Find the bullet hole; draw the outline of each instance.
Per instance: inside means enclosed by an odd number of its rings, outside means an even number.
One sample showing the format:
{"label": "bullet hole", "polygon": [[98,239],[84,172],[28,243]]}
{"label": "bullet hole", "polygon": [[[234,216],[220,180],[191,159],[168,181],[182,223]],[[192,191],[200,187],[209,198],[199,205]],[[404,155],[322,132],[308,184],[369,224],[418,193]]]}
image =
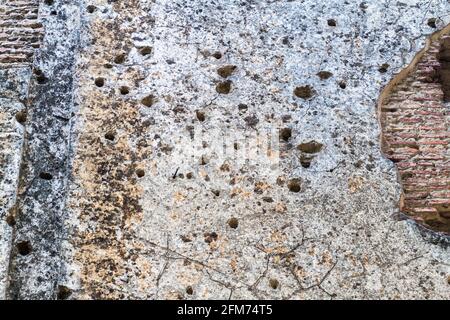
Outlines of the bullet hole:
{"label": "bullet hole", "polygon": [[340,81],[339,83],[339,87],[342,89],[346,89],[347,85],[344,81]]}
{"label": "bullet hole", "polygon": [[287,141],[291,138],[292,134],[292,129],[290,128],[284,128],[280,130],[280,136],[282,140]]}
{"label": "bullet hole", "polygon": [[312,154],[317,153],[321,151],[323,147],[323,144],[320,143],[315,141],[310,141],[308,142],[299,144],[297,147],[298,150],[305,153]]}
{"label": "bullet hole", "polygon": [[187,286],[186,289],[186,293],[189,295],[193,295],[193,290],[192,286]]}
{"label": "bullet hole", "polygon": [[301,191],[301,180],[296,178],[294,179],[289,180],[288,185],[287,185],[289,190],[292,192],[297,193]]}
{"label": "bullet hole", "polygon": [[180,235],[181,240],[186,243],[193,242],[191,241],[193,240],[188,237],[184,235]]}
{"label": "bullet hole", "polygon": [[49,173],[45,172],[41,172],[39,176],[41,179],[46,180],[52,180],[53,176]]}
{"label": "bullet hole", "polygon": [[385,63],[381,65],[378,70],[381,73],[386,73],[389,67],[389,64]]}
{"label": "bullet hole", "polygon": [[10,226],[12,227],[16,225],[16,220],[13,214],[9,214],[6,218],[6,223]]}
{"label": "bullet hole", "polygon": [[311,156],[307,156],[303,155],[300,158],[300,163],[302,167],[307,169],[308,168],[312,165],[311,164],[313,158]]}
{"label": "bullet hole", "polygon": [[34,75],[38,76],[43,74],[42,70],[41,70],[38,68],[34,68],[33,71]]}
{"label": "bullet hole", "polygon": [[228,220],[228,224],[230,228],[235,229],[238,227],[239,222],[237,218],[233,217]]}
{"label": "bullet hole", "polygon": [[92,14],[93,13],[96,11],[96,7],[93,5],[88,5],[87,8],[87,12]]}
{"label": "bullet hole", "polygon": [[271,288],[275,290],[276,289],[279,287],[279,281],[277,279],[273,279],[273,278],[269,280],[269,284]]}
{"label": "bullet hole", "polygon": [[285,182],[285,180],[284,176],[281,176],[277,177],[277,178],[276,182],[278,186],[283,186]]}
{"label": "bullet hole", "polygon": [[149,95],[145,97],[144,97],[141,101],[142,104],[147,107],[151,107],[154,103],[155,101],[155,97],[153,95]]}
{"label": "bullet hole", "polygon": [[15,117],[17,122],[21,123],[19,124],[24,124],[26,122],[27,116],[26,112],[24,111],[20,111],[16,113]]}
{"label": "bullet hole", "polygon": [[143,169],[139,168],[140,169],[136,169],[136,174],[138,178],[141,178],[145,176],[145,171]]}
{"label": "bullet hole", "polygon": [[24,256],[29,254],[30,252],[31,254],[32,248],[31,243],[28,241],[19,241],[16,246],[18,251],[20,255]]}
{"label": "bullet hole", "polygon": [[326,80],[333,76],[333,74],[331,72],[327,71],[321,71],[317,73],[317,76],[322,80]]}
{"label": "bullet hole", "polygon": [[248,106],[246,104],[242,104],[242,103],[238,105],[238,110],[241,112],[246,112],[248,110]]}
{"label": "bullet hole", "polygon": [[219,82],[216,86],[216,92],[218,92],[220,94],[226,94],[230,93],[231,89],[231,87],[232,81],[228,80],[227,81],[221,82]]}
{"label": "bullet hole", "polygon": [[248,126],[252,127],[256,126],[259,122],[259,120],[256,115],[251,115],[246,117],[245,116],[244,120]]}
{"label": "bullet hole", "polygon": [[217,240],[218,238],[218,236],[216,232],[212,232],[210,233],[205,233],[204,236],[204,241],[209,244]]}
{"label": "bullet hole", "polygon": [[429,18],[427,22],[427,25],[432,28],[437,28],[436,21],[438,20],[435,18]]}
{"label": "bullet hole", "polygon": [[123,64],[125,62],[126,56],[125,54],[121,54],[117,55],[114,59],[114,63],[119,64]]}
{"label": "bullet hole", "polygon": [[193,178],[193,174],[194,173],[190,172],[186,174],[187,179],[192,179]]}
{"label": "bullet hole", "polygon": [[152,52],[152,47],[148,46],[147,46],[140,48],[140,50],[139,51],[142,56],[146,56],[151,54]]}
{"label": "bullet hole", "polygon": [[98,87],[103,87],[105,83],[105,79],[103,78],[96,78],[95,81],[95,85]]}
{"label": "bullet hole", "polygon": [[274,201],[272,197],[264,197],[261,199],[265,202],[269,203],[273,203]]}
{"label": "bullet hole", "polygon": [[221,196],[220,195],[220,191],[218,190],[212,190],[212,193],[217,197]]}
{"label": "bullet hole", "polygon": [[57,295],[57,299],[60,300],[64,300],[68,299],[71,295],[72,294],[72,290],[66,286],[60,285],[58,287]]}
{"label": "bullet hole", "polygon": [[129,94],[130,90],[129,87],[125,86],[121,86],[123,87],[119,87],[121,88],[119,89],[121,94],[124,95],[125,95]]}
{"label": "bullet hole", "polygon": [[227,66],[220,67],[217,71],[217,72],[222,78],[226,78],[232,75],[232,74],[236,69],[237,67],[233,65],[225,65]]}
{"label": "bullet hole", "polygon": [[217,59],[221,59],[222,57],[222,53],[217,51],[218,52],[214,52],[212,55],[213,57]]}
{"label": "bullet hole", "polygon": [[305,85],[307,86],[302,86],[296,87],[294,91],[294,95],[299,98],[305,99],[309,99],[312,98],[315,93],[313,89],[310,85]]}
{"label": "bullet hole", "polygon": [[328,19],[327,22],[328,26],[332,27],[336,27],[337,24],[335,19]]}
{"label": "bullet hole", "polygon": [[48,79],[47,78],[40,70],[38,75],[37,73],[36,76],[36,80],[38,84],[42,84],[46,83]]}
{"label": "bullet hole", "polygon": [[205,116],[204,112],[198,111],[196,111],[196,115],[197,119],[201,122],[204,122],[205,120]]}
{"label": "bullet hole", "polygon": [[55,10],[53,10],[49,13],[52,15],[57,15],[57,11]]}
{"label": "bullet hole", "polygon": [[111,131],[110,131],[106,133],[104,137],[106,137],[104,138],[110,141],[114,141],[115,139],[115,133]]}

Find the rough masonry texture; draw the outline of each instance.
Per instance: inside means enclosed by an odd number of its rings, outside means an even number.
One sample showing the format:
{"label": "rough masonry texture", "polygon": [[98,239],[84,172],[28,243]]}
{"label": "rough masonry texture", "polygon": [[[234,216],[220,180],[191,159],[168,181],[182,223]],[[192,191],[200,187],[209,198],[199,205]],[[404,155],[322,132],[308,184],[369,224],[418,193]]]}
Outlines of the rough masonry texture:
{"label": "rough masonry texture", "polygon": [[383,129],[382,143],[384,151],[389,159],[393,160],[397,165],[404,192],[401,198],[401,210],[432,229],[445,233],[450,235],[450,156],[449,147],[450,137],[449,122],[450,80],[450,36],[447,28],[431,38],[427,47],[411,66],[411,70],[404,79],[396,81],[392,88],[388,87],[381,102],[381,121]]}
{"label": "rough masonry texture", "polygon": [[449,42],[448,31],[450,4],[443,0],[372,1],[206,0],[104,0],[0,1],[0,137],[0,298],[11,299],[450,299],[450,277],[448,161]]}

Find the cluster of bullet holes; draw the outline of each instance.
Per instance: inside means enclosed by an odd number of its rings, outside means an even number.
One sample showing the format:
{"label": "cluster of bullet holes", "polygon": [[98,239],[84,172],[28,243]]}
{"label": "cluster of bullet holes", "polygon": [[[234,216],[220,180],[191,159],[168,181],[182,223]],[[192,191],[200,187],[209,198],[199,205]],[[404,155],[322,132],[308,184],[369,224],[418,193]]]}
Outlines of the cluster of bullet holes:
{"label": "cluster of bullet holes", "polygon": [[300,164],[301,164],[303,168],[309,168],[311,165],[312,160],[313,160],[317,153],[318,153],[322,150],[323,146],[324,145],[320,143],[315,141],[309,141],[311,142],[302,143],[297,146],[297,149],[301,152],[300,157]]}
{"label": "cluster of bullet holes", "polygon": [[31,253],[32,249],[32,247],[30,241],[21,241],[16,244],[17,250],[20,255],[25,256]]}
{"label": "cluster of bullet holes", "polygon": [[[232,81],[230,80],[220,81],[216,86],[216,91],[220,94],[226,94],[230,93],[231,89]],[[225,65],[227,66],[220,67],[217,71],[217,72],[221,77],[225,79],[231,76],[237,68],[236,66],[232,65]]]}

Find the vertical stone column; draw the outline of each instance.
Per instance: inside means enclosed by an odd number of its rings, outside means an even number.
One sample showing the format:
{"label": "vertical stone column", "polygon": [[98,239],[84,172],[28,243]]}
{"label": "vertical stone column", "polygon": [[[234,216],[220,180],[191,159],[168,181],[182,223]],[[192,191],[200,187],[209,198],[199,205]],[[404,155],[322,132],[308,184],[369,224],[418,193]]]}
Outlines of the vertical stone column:
{"label": "vertical stone column", "polygon": [[35,49],[38,48],[42,35],[42,26],[38,20],[38,0],[0,0],[0,144],[1,148],[0,153],[0,299],[5,299],[8,274],[8,269],[15,213],[22,147],[24,138],[24,126],[26,118],[25,104],[27,97],[29,80],[31,75],[31,65]]}
{"label": "vertical stone column", "polygon": [[18,299],[49,299],[57,297],[58,280],[61,273],[60,244],[64,234],[64,207],[66,183],[69,176],[69,144],[71,121],[74,106],[72,97],[73,85],[73,73],[79,38],[78,28],[80,21],[78,1],[68,0],[57,0],[52,2],[42,1],[40,5],[40,19],[45,29],[45,37],[35,60],[27,104],[28,119],[26,127],[24,151],[22,157],[21,177],[16,208],[14,235],[9,274],[10,280],[8,291],[9,298]]}

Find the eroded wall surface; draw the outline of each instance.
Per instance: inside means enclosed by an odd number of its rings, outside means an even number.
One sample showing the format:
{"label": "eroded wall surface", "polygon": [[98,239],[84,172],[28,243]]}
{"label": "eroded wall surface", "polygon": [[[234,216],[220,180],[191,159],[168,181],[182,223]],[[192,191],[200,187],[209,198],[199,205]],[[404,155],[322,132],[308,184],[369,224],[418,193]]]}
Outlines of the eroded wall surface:
{"label": "eroded wall surface", "polygon": [[449,143],[448,102],[448,49],[450,37],[447,28],[430,39],[424,53],[418,55],[417,62],[411,65],[411,70],[407,76],[397,82],[381,100],[382,148],[389,158],[396,163],[403,188],[400,209],[422,224],[439,232],[450,234],[450,188],[448,171],[449,159],[448,147]]}
{"label": "eroded wall surface", "polygon": [[[382,154],[377,102],[382,89],[424,47],[427,36],[448,23],[448,1],[326,1],[160,1],[53,0],[39,3],[39,16],[46,35],[35,55],[34,61],[11,87],[1,87],[2,96],[25,86],[27,91],[24,143],[6,147],[19,155],[19,160],[9,160],[19,177],[2,189],[2,198],[13,203],[13,215],[1,230],[3,281],[0,285],[7,298],[132,299],[240,299],[449,298],[450,254],[446,235],[429,232],[399,214],[402,189],[396,165]],[[6,190],[17,190],[17,199]],[[2,79],[16,79],[7,73]]]}

